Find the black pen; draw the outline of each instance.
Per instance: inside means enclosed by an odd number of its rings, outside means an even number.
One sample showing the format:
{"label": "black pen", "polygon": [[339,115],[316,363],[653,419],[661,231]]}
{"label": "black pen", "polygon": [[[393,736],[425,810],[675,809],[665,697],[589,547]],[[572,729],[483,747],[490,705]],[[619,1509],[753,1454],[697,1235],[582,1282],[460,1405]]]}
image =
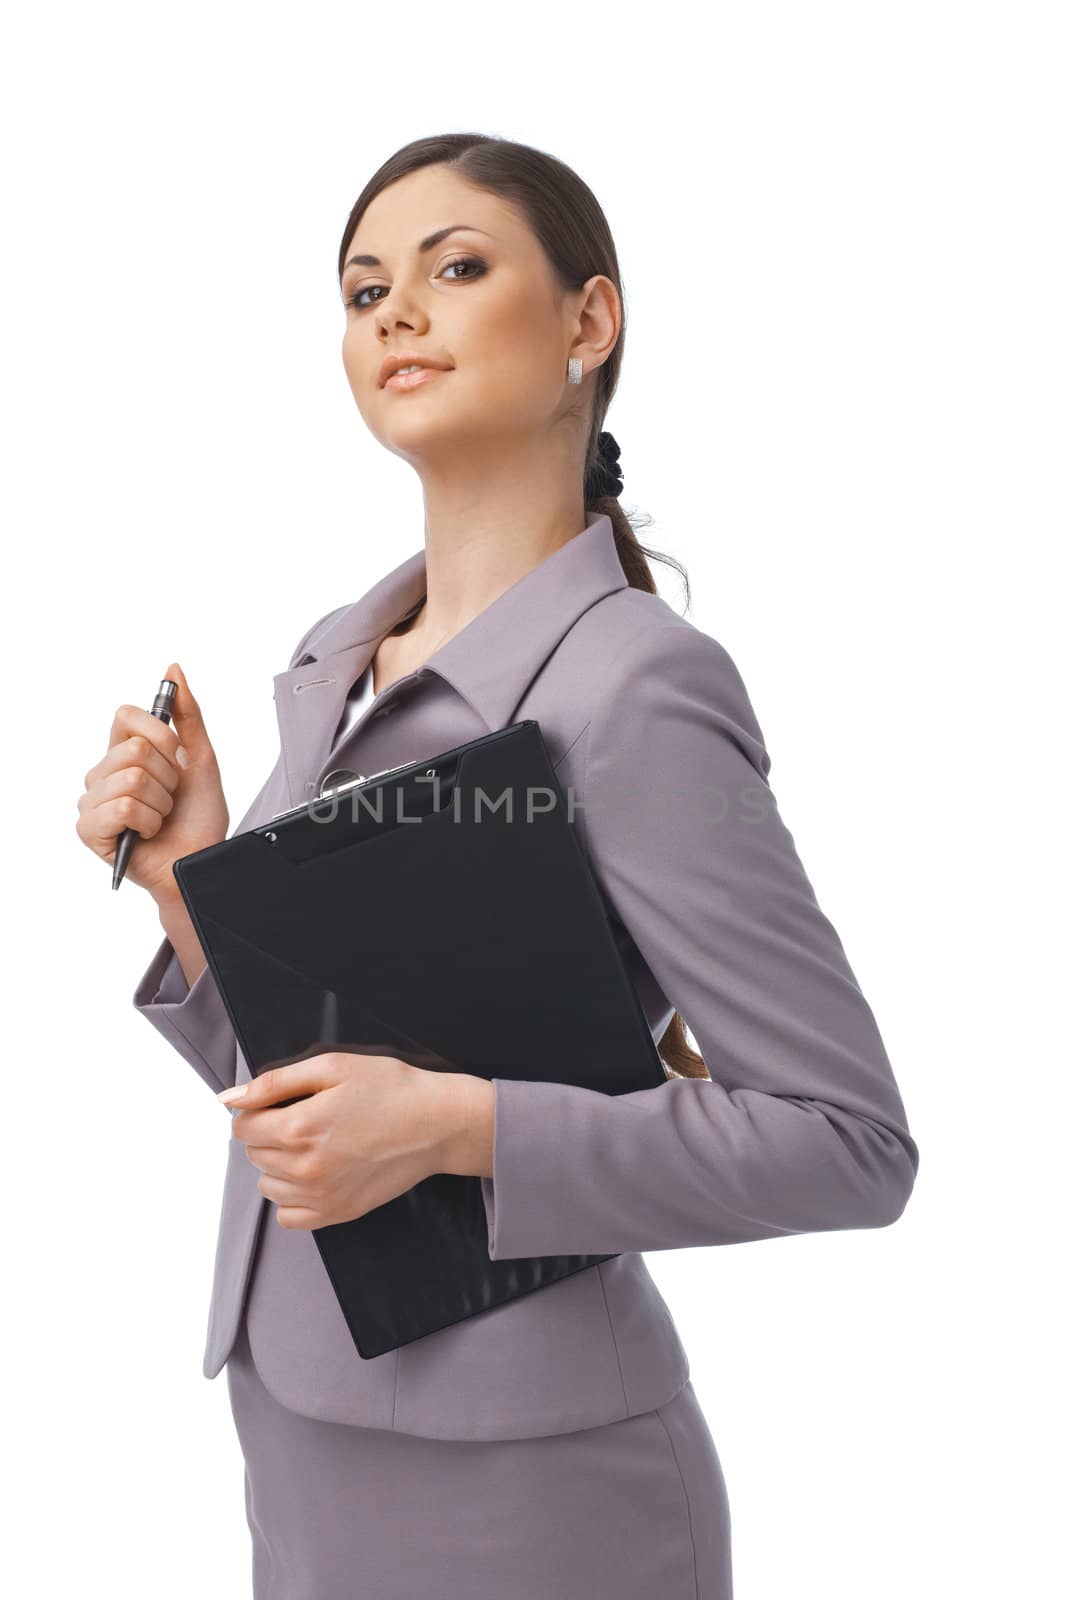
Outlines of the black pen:
{"label": "black pen", "polygon": [[[114,860],[112,886],[113,890],[117,890],[125,874],[135,843],[140,836],[131,828],[126,828],[119,837]],[[151,708],[151,714],[169,725],[177,685],[173,680],[163,679]]]}

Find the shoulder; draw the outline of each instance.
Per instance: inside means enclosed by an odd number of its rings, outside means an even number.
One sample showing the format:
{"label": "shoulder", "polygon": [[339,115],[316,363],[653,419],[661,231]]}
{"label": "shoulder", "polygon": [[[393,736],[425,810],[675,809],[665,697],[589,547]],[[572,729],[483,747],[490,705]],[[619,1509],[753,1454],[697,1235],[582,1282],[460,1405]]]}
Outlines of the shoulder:
{"label": "shoulder", "polygon": [[664,752],[687,741],[726,741],[765,777],[771,765],[763,734],[739,667],[731,652],[717,639],[675,611],[663,597],[631,588],[612,593],[589,614],[590,624],[598,611],[598,692],[593,704],[587,738],[588,750],[603,757],[611,753],[639,761],[641,750]]}
{"label": "shoulder", "polygon": [[616,905],[627,907],[634,925],[660,916],[665,885],[683,896],[703,881],[701,875],[720,868],[725,856],[735,863],[754,860],[748,852],[764,848],[766,831],[750,826],[774,817],[777,807],[769,781],[771,760],[741,672],[726,646],[666,605],[648,605],[649,596],[637,591],[632,600],[620,593],[612,652],[603,661],[590,718],[585,728],[574,782],[582,798],[578,812],[581,840]]}

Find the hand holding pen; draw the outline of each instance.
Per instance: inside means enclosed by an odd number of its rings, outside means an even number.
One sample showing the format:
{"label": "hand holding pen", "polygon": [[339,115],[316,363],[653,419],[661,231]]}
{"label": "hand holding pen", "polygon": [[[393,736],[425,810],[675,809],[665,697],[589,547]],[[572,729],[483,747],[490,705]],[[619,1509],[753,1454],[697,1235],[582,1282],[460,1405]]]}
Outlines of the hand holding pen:
{"label": "hand holding pen", "polygon": [[229,817],[216,758],[199,707],[177,662],[170,664],[150,712],[133,705],[121,705],[115,713],[106,754],[86,775],[84,793],[79,797],[76,830],[83,843],[112,866],[114,889],[125,875],[160,901],[179,895],[171,867],[177,858],[227,837]]}
{"label": "hand holding pen", "polygon": [[[127,869],[134,843],[140,837],[132,827],[126,827],[118,838],[113,865],[112,889],[117,890]],[[166,724],[170,724],[172,707],[177,690],[177,683],[166,677],[161,683],[149,713]],[[175,754],[179,765],[184,765],[184,749],[179,745]]]}

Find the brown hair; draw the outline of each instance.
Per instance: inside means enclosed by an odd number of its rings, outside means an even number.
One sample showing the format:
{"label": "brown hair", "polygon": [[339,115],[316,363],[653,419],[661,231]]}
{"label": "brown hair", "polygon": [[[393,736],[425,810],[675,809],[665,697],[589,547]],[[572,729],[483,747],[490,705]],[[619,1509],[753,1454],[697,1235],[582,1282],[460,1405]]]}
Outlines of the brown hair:
{"label": "brown hair", "polygon": [[[668,563],[681,575],[688,610],[690,595],[687,572],[674,558],[643,546],[636,537],[635,526],[616,498],[595,494],[598,437],[618,383],[625,338],[625,299],[615,245],[601,206],[587,184],[565,163],[533,147],[478,133],[453,133],[417,139],[398,149],[370,178],[352,208],[342,234],[337,267],[341,276],[351,239],[365,211],[376,196],[399,178],[431,165],[446,165],[471,184],[505,200],[523,217],[539,241],[564,291],[579,289],[593,275],[606,275],[617,288],[624,312],[619,334],[610,355],[596,371],[591,421],[585,460],[586,515],[604,514],[611,520],[617,552],[629,585],[654,594],[658,592],[648,558]],[[709,1077],[702,1056],[687,1043],[684,1021],[676,1010],[660,1041],[659,1053],[674,1077]]]}

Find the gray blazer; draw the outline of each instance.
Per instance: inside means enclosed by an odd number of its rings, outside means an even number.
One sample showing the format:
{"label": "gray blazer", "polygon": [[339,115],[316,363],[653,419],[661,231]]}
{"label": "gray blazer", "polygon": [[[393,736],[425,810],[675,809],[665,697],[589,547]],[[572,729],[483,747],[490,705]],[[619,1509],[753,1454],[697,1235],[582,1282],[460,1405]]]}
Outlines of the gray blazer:
{"label": "gray blazer", "polygon": [[[426,591],[422,548],[356,600],[317,621],[274,681],[281,753],[234,833],[306,801],[338,764],[367,773],[429,756],[525,717],[539,722],[563,789],[572,788],[579,834],[610,906],[617,938],[657,1042],[677,1006],[707,1061],[712,1081],[670,1077],[654,1088],[615,1097],[568,1085],[495,1079],[494,1178],[481,1180],[492,1258],[617,1252],[614,1259],[369,1361],[357,1354],[309,1231],[281,1228],[240,1141],[230,1138],[203,1373],[214,1378],[225,1365],[245,1310],[252,1352],[265,1383],[284,1404],[313,1417],[449,1439],[501,1439],[579,1430],[661,1406],[685,1384],[690,1368],[674,1324],[640,1252],[753,1241],[801,1232],[883,1227],[902,1215],[918,1170],[918,1154],[880,1033],[832,925],[820,908],[768,783],[770,759],[744,685],[730,654],[660,597],[627,586],[605,515],[514,584],[415,671],[387,688],[337,743],[346,695],[385,635]],[[208,968],[189,987],[165,938],[137,986],[133,1003],[215,1091],[250,1076]]]}

